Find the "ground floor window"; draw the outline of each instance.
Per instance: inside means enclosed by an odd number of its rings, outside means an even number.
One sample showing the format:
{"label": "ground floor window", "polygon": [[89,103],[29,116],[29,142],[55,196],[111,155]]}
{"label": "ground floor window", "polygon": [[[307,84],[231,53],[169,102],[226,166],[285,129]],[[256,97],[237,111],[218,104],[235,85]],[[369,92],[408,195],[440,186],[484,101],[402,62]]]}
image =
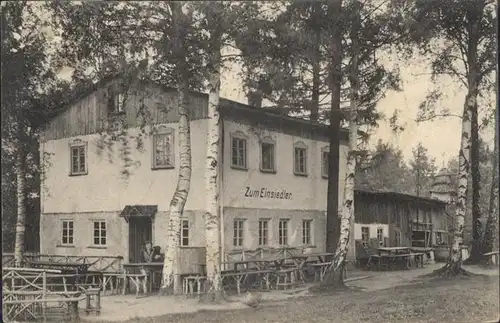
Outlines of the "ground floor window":
{"label": "ground floor window", "polygon": [[361,236],[363,245],[367,246],[369,245],[370,233],[369,227],[361,227]]}
{"label": "ground floor window", "polygon": [[383,228],[377,228],[377,239],[379,243],[380,246],[383,246],[384,242],[384,239]]}
{"label": "ground floor window", "polygon": [[289,219],[281,219],[279,220],[278,235],[279,241],[279,245],[288,245],[288,229]]}
{"label": "ground floor window", "polygon": [[233,245],[236,247],[241,247],[243,246],[244,236],[244,220],[242,219],[236,219],[235,221],[234,219],[233,232]]}
{"label": "ground floor window", "polygon": [[311,245],[312,243],[312,237],[311,239],[312,234],[311,230],[312,226],[312,220],[303,220],[302,223],[302,244],[305,245]]}
{"label": "ground floor window", "polygon": [[96,246],[105,246],[107,242],[106,235],[107,237],[106,226],[106,222],[104,221],[94,221],[93,226],[93,244]]}
{"label": "ground floor window", "polygon": [[62,223],[62,245],[73,245],[74,241],[74,222],[71,220],[63,220]]}
{"label": "ground floor window", "polygon": [[259,246],[263,246],[268,245],[269,225],[269,220],[267,219],[260,219],[259,222]]}
{"label": "ground floor window", "polygon": [[189,244],[189,221],[187,220],[182,220],[181,223],[181,231],[180,240],[181,246],[188,246]]}

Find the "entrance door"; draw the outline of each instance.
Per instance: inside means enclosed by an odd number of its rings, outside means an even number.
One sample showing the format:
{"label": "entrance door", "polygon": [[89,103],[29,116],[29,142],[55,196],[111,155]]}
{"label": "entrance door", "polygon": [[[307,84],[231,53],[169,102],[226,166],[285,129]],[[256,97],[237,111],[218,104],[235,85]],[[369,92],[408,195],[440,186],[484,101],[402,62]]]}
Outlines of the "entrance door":
{"label": "entrance door", "polygon": [[152,223],[151,218],[147,217],[131,217],[129,220],[129,263],[138,263],[143,262],[142,255],[142,249],[146,241],[152,241]]}

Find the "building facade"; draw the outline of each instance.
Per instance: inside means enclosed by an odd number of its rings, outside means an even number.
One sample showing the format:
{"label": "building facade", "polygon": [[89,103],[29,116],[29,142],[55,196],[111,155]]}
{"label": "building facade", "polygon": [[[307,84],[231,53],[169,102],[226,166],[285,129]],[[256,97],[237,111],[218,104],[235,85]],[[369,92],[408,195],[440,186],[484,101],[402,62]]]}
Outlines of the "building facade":
{"label": "building facade", "polygon": [[[140,262],[140,246],[148,239],[165,250],[170,201],[176,188],[179,168],[178,135],[178,117],[175,90],[152,84],[125,90],[115,80],[108,80],[81,94],[72,105],[48,124],[43,133],[40,148],[43,159],[44,173],[42,184],[40,232],[40,253],[46,254],[93,256],[122,256],[126,262]],[[220,159],[220,188],[223,252],[250,250],[261,247],[300,246],[320,251],[325,250],[328,153],[328,129],[324,125],[273,113],[221,98],[222,137]],[[181,223],[181,248],[203,248],[205,244],[203,215],[205,206],[204,179],[207,133],[207,114],[208,98],[206,94],[192,93],[189,98],[192,164],[191,186]],[[347,150],[347,132],[341,132],[340,145],[340,179],[345,177]],[[339,181],[339,204],[343,194],[343,181]],[[149,120],[143,115],[146,110]]]}

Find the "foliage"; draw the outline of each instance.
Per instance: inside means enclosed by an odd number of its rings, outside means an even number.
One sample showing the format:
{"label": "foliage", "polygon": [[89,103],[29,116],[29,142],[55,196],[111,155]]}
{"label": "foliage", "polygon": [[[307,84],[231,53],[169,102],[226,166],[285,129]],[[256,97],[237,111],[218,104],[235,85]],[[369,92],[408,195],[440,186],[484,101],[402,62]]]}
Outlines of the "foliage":
{"label": "foliage", "polygon": [[[332,4],[328,2],[285,2],[284,8],[267,19],[262,19],[252,25],[252,42],[237,44],[243,54],[244,78],[247,91],[257,91],[274,106],[288,113],[305,116],[316,105],[320,111],[319,121],[329,122],[329,113],[327,107],[330,103],[331,90],[329,86],[332,76],[332,52],[330,36],[336,27],[328,13]],[[375,106],[388,90],[399,90],[398,69],[388,69],[379,62],[380,53],[401,38],[396,33],[397,22],[400,18],[392,7],[366,2],[361,13],[361,32],[360,36],[362,46],[360,58],[360,101],[359,120],[361,125],[365,125],[365,133],[371,127],[375,126],[382,115],[375,110]],[[343,68],[347,66],[352,58],[348,31],[352,14],[352,2],[344,5],[342,18],[343,48]],[[347,75],[343,75],[342,102],[348,103],[348,90]]]}

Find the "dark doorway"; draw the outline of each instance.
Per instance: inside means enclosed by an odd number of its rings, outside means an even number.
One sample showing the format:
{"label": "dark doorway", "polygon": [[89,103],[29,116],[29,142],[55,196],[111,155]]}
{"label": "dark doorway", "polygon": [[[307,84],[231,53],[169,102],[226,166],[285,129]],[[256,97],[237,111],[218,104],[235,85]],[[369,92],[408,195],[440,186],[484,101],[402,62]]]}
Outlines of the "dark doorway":
{"label": "dark doorway", "polygon": [[142,255],[142,249],[146,241],[152,241],[152,219],[149,217],[129,217],[129,263],[138,263],[143,262]]}

